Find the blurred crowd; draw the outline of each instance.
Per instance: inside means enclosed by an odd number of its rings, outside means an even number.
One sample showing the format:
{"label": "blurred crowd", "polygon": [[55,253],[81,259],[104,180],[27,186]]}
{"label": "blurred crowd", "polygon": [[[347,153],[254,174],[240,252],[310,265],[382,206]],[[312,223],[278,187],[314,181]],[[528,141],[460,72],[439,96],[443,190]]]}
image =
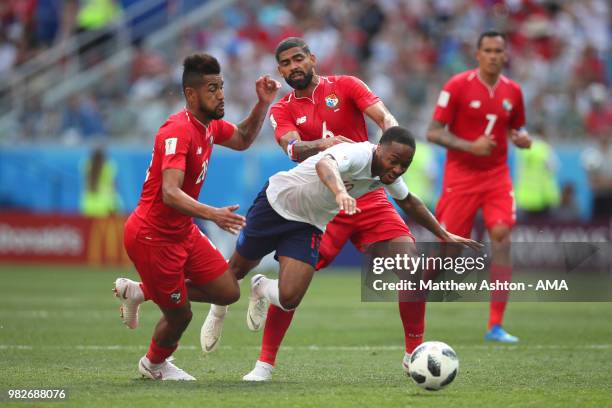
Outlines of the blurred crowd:
{"label": "blurred crowd", "polygon": [[[136,139],[150,138],[168,115],[182,107],[180,80],[182,58],[193,51],[207,51],[220,59],[226,84],[226,114],[228,119],[236,121],[244,117],[255,99],[254,82],[260,74],[270,73],[278,77],[272,50],[286,36],[303,36],[317,57],[319,74],[354,74],[363,79],[384,101],[400,121],[423,135],[440,87],[452,74],[474,67],[475,42],[480,31],[493,28],[508,33],[510,60],[505,74],[522,84],[528,110],[528,123],[543,128],[551,141],[609,137],[612,132],[612,102],[609,91],[612,80],[610,5],[606,0],[434,0],[430,1],[408,0],[286,0],[246,0],[231,3],[221,14],[194,28],[185,29],[171,44],[153,49],[147,45],[147,36],[132,38],[133,55],[129,68],[109,71],[91,89],[77,93],[61,106],[43,108],[36,99],[32,100],[20,121],[19,139],[24,140],[50,139],[74,142],[94,138]],[[0,78],[43,49],[61,43],[66,37],[82,31],[112,25],[126,7],[143,0],[9,0],[0,5]],[[182,0],[161,1],[170,22],[172,12]],[[262,138],[262,143],[271,142],[272,138]]]}

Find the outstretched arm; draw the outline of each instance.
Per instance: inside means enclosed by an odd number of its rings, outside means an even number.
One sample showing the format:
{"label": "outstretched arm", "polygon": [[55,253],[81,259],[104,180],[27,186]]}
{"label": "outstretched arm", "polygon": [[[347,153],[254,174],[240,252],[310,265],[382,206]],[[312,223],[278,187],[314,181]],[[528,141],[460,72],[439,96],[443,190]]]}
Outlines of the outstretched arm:
{"label": "outstretched arm", "polygon": [[246,150],[253,142],[259,133],[265,119],[269,106],[273,101],[280,86],[279,82],[274,80],[268,75],[259,78],[256,82],[256,90],[258,97],[258,101],[251,111],[248,117],[239,124],[231,138],[221,144],[226,147],[236,150]]}
{"label": "outstretched arm", "polygon": [[296,131],[289,131],[282,136],[278,141],[279,145],[284,152],[286,152],[290,159],[297,162],[300,162],[330,147],[343,142],[350,143],[355,143],[351,140],[342,136],[337,136],[328,138],[324,138],[312,141],[302,141],[298,132]]}
{"label": "outstretched arm", "polygon": [[162,197],[164,204],[186,215],[193,217],[210,220],[214,222],[221,228],[229,232],[236,234],[245,224],[245,217],[234,213],[240,206],[235,205],[219,208],[212,207],[199,202],[184,192],[181,188],[184,180],[184,171],[171,168],[163,170],[162,177]]}
{"label": "outstretched arm", "polygon": [[420,225],[426,228],[442,241],[462,244],[473,249],[479,249],[483,247],[482,244],[472,240],[463,238],[448,232],[441,226],[433,215],[419,198],[412,194],[408,194],[408,196],[402,200],[395,200],[396,202],[408,216]]}
{"label": "outstretched arm", "polygon": [[378,125],[383,132],[389,128],[394,126],[398,126],[398,123],[394,116],[391,114],[382,101],[379,101],[366,108],[363,112]]}
{"label": "outstretched arm", "polygon": [[334,194],[336,201],[341,211],[345,211],[346,214],[351,215],[362,211],[356,206],[356,200],[348,194],[341,177],[340,174],[337,163],[331,156],[327,155],[317,162],[316,167],[317,174],[325,186]]}

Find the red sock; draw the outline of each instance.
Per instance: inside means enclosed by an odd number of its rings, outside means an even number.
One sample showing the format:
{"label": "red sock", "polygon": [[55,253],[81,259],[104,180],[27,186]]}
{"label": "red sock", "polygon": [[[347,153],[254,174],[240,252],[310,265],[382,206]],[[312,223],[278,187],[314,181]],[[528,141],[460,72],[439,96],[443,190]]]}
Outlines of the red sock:
{"label": "red sock", "polygon": [[290,325],[294,314],[294,310],[287,312],[276,306],[270,304],[265,324],[260,355],[259,360],[267,363],[273,365],[275,364],[275,359],[284,336]]}
{"label": "red sock", "polygon": [[425,301],[401,302],[398,302],[400,315],[404,329],[405,341],[405,349],[407,353],[410,353],[423,342],[423,337],[425,325]]}
{"label": "red sock", "polygon": [[150,362],[154,364],[159,364],[163,362],[170,356],[171,356],[178,346],[178,343],[171,347],[164,347],[160,346],[156,343],[154,339],[152,339],[150,344],[149,349],[146,355]]}
{"label": "red sock", "polygon": [[144,297],[144,301],[146,301],[150,299],[148,292],[143,283],[139,283],[139,285],[143,293]]}
{"label": "red sock", "polygon": [[[502,325],[504,314],[508,299],[508,291],[500,290],[495,291],[491,291],[490,312],[488,326],[489,329],[496,325]],[[512,266],[493,264],[491,267],[491,276],[490,281],[510,282],[512,275]]]}

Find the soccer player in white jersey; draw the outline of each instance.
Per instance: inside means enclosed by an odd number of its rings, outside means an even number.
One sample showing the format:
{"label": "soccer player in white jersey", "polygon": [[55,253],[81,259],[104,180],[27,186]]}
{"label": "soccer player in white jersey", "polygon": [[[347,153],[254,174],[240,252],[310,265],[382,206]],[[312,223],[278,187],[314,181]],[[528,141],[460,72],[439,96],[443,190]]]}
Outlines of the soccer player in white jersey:
{"label": "soccer player in white jersey", "polygon": [[[247,271],[256,266],[265,255],[274,251],[279,264],[279,280],[269,279],[262,275],[255,275],[251,281],[251,293],[247,315],[247,324],[251,327],[259,327],[265,318],[268,302],[286,311],[296,309],[306,292],[315,271],[321,235],[330,221],[341,211],[351,215],[360,212],[356,199],[369,192],[384,187],[408,216],[426,228],[443,241],[463,244],[475,248],[481,247],[478,243],[449,233],[439,224],[420,199],[410,193],[401,176],[409,167],[415,151],[414,137],[404,128],[397,126],[385,130],[378,146],[368,142],[356,143],[341,143],[307,159],[291,170],[275,174],[259,193],[247,214],[246,227],[241,231],[231,262]],[[246,381],[265,381],[271,378],[273,366],[258,360],[254,369],[242,378]]]}

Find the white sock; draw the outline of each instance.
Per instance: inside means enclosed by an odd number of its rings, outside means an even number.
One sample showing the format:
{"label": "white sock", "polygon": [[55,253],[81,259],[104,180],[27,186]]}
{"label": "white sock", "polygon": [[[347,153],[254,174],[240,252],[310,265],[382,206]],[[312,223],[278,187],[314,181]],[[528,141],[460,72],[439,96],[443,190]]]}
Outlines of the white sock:
{"label": "white sock", "polygon": [[211,304],[211,308],[210,310],[213,316],[217,317],[219,318],[224,317],[227,312],[228,308],[228,306],[221,306],[213,304]]}
{"label": "white sock", "polygon": [[272,304],[282,309],[288,311],[280,304],[279,297],[279,293],[278,280],[274,279],[269,279],[265,277],[262,277],[255,288],[256,293],[260,296],[265,297]]}
{"label": "white sock", "polygon": [[270,303],[280,308],[284,311],[290,311],[295,309],[288,309],[283,306],[280,302],[279,297],[279,284],[277,279],[271,279],[264,277],[260,281],[255,289],[258,294],[268,299]]}
{"label": "white sock", "polygon": [[[221,306],[213,304],[211,304],[211,311],[214,316],[219,318],[224,317],[227,312],[228,308],[228,306]],[[240,285],[242,281],[242,279],[237,280],[239,286]]]}

